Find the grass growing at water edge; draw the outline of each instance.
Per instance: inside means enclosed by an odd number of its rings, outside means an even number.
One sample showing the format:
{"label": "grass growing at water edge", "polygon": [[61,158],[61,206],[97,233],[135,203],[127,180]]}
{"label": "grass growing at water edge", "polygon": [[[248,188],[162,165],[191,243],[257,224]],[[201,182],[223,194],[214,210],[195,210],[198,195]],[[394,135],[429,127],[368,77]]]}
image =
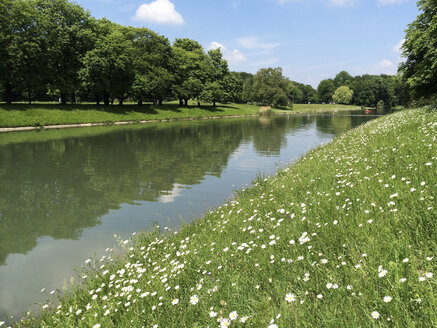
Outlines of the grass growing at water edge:
{"label": "grass growing at water edge", "polygon": [[402,112],[372,121],[307,154],[295,164],[278,172],[276,176],[258,179],[250,189],[239,191],[232,201],[217,209],[209,211],[203,218],[183,227],[180,232],[161,232],[142,233],[121,244],[127,254],[118,256],[110,252],[100,259],[87,261],[82,285],[75,285],[59,306],[46,304],[39,319],[25,318],[16,326],[23,327],[322,327],[432,327],[437,325],[435,268],[437,244],[437,211],[435,199],[437,195],[437,113],[422,109]]}

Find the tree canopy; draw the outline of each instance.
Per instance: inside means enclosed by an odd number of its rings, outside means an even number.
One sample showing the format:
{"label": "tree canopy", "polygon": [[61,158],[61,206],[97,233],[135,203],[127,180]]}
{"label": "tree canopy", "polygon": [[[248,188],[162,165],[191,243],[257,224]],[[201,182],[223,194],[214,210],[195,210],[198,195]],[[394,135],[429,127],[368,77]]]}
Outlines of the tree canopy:
{"label": "tree canopy", "polygon": [[415,99],[422,97],[428,98],[437,94],[437,2],[434,0],[418,0],[418,7],[420,12],[415,21],[411,23],[406,31],[405,41],[402,47],[404,56],[406,60],[400,67],[401,70],[411,89],[413,95]]}

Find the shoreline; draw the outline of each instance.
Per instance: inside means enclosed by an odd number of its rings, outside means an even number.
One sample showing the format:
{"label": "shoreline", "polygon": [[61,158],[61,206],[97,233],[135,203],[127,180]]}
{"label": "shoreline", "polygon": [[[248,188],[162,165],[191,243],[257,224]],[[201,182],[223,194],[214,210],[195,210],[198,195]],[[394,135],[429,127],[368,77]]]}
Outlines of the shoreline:
{"label": "shoreline", "polygon": [[[186,121],[203,120],[222,119],[239,118],[261,116],[258,112],[257,114],[240,114],[236,115],[214,116],[179,118],[158,119],[135,121],[98,122],[92,123],[78,123],[56,124],[36,126],[1,127],[0,128],[0,133],[45,130],[75,128],[82,128],[87,127],[128,125],[142,124],[166,122]],[[299,111],[295,112],[291,111],[283,112],[274,112],[273,115],[325,115],[341,113],[342,109],[338,111],[314,112],[305,112]],[[352,115],[355,116],[378,117],[383,115]],[[350,111],[358,112],[362,110],[351,110]],[[352,116],[350,115],[343,115],[346,116]]]}

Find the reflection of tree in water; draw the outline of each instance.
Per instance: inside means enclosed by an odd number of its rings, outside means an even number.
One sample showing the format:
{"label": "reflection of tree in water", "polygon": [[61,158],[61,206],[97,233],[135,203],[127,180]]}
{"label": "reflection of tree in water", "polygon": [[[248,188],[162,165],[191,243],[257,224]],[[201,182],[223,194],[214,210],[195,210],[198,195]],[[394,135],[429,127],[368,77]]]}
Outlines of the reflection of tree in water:
{"label": "reflection of tree in water", "polygon": [[[112,209],[118,209],[123,202],[131,204],[136,201],[157,201],[161,195],[169,194],[176,184],[191,185],[200,183],[207,174],[219,177],[233,152],[237,149],[242,141],[247,142],[252,139],[257,152],[263,155],[279,154],[281,147],[286,141],[285,136],[288,131],[314,122],[315,118],[298,116],[294,117],[273,117],[269,123],[261,123],[256,119],[204,121],[185,123],[170,123],[139,128],[116,129],[112,132],[80,137],[72,136],[37,142],[12,143],[0,146],[0,265],[4,264],[8,253],[25,253],[35,247],[40,236],[50,236],[56,239],[78,239],[84,229],[100,224],[100,218]],[[44,131],[48,134],[59,136],[57,131]]]}
{"label": "reflection of tree in water", "polygon": [[[191,185],[200,183],[206,174],[220,176],[230,157],[244,139],[248,140],[258,127],[255,120],[225,120],[150,126],[143,129],[125,129],[106,134],[87,137],[73,137],[34,143],[29,142],[4,145],[0,149],[0,264],[4,264],[8,253],[25,253],[37,245],[37,237],[50,236],[56,239],[78,239],[84,228],[92,227],[100,223],[100,218],[110,210],[119,208],[120,204],[138,201],[156,201],[161,195],[170,193],[175,184]],[[284,130],[276,130],[274,134],[282,134]]]}

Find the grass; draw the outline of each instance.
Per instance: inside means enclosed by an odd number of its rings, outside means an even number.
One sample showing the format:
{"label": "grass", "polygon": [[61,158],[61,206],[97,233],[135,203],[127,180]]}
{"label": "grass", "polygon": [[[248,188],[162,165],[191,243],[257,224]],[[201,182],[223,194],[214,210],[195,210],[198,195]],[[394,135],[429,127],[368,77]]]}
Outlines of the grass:
{"label": "grass", "polygon": [[66,291],[59,291],[60,305],[47,302],[38,318],[27,316],[17,323],[18,327],[280,327],[435,327],[437,323],[436,293],[437,209],[436,205],[437,189],[437,113],[425,108],[400,112],[372,121],[307,154],[297,162],[271,177],[259,177],[251,188],[237,192],[233,200],[216,209],[209,210],[205,216],[175,232],[157,227],[155,231],[136,235],[130,240],[120,241],[122,253],[110,251],[103,258],[86,261],[80,284],[75,284]]}
{"label": "grass", "polygon": [[296,113],[308,113],[312,114],[317,113],[333,112],[348,111],[357,111],[361,110],[361,106],[349,105],[342,105],[334,104],[336,105],[326,104],[294,104],[293,106],[293,110],[291,110],[291,112]]}
{"label": "grass", "polygon": [[[234,104],[220,105],[216,107],[208,106],[197,107],[191,102],[189,107],[179,107],[179,105],[174,103],[169,103],[162,106],[145,105],[141,106],[130,104],[122,106],[117,105],[108,107],[85,104],[63,106],[58,104],[41,103],[32,105],[23,104],[5,105],[0,105],[0,127],[15,127],[91,123],[112,123],[122,121],[126,121],[137,122],[145,120],[176,120],[180,119],[214,117],[249,115],[254,115],[258,114],[259,106],[243,104]],[[334,106],[330,105],[295,105],[295,111],[289,111],[273,110],[276,112],[300,112],[311,113],[354,109],[359,109],[359,107],[338,105]]]}

